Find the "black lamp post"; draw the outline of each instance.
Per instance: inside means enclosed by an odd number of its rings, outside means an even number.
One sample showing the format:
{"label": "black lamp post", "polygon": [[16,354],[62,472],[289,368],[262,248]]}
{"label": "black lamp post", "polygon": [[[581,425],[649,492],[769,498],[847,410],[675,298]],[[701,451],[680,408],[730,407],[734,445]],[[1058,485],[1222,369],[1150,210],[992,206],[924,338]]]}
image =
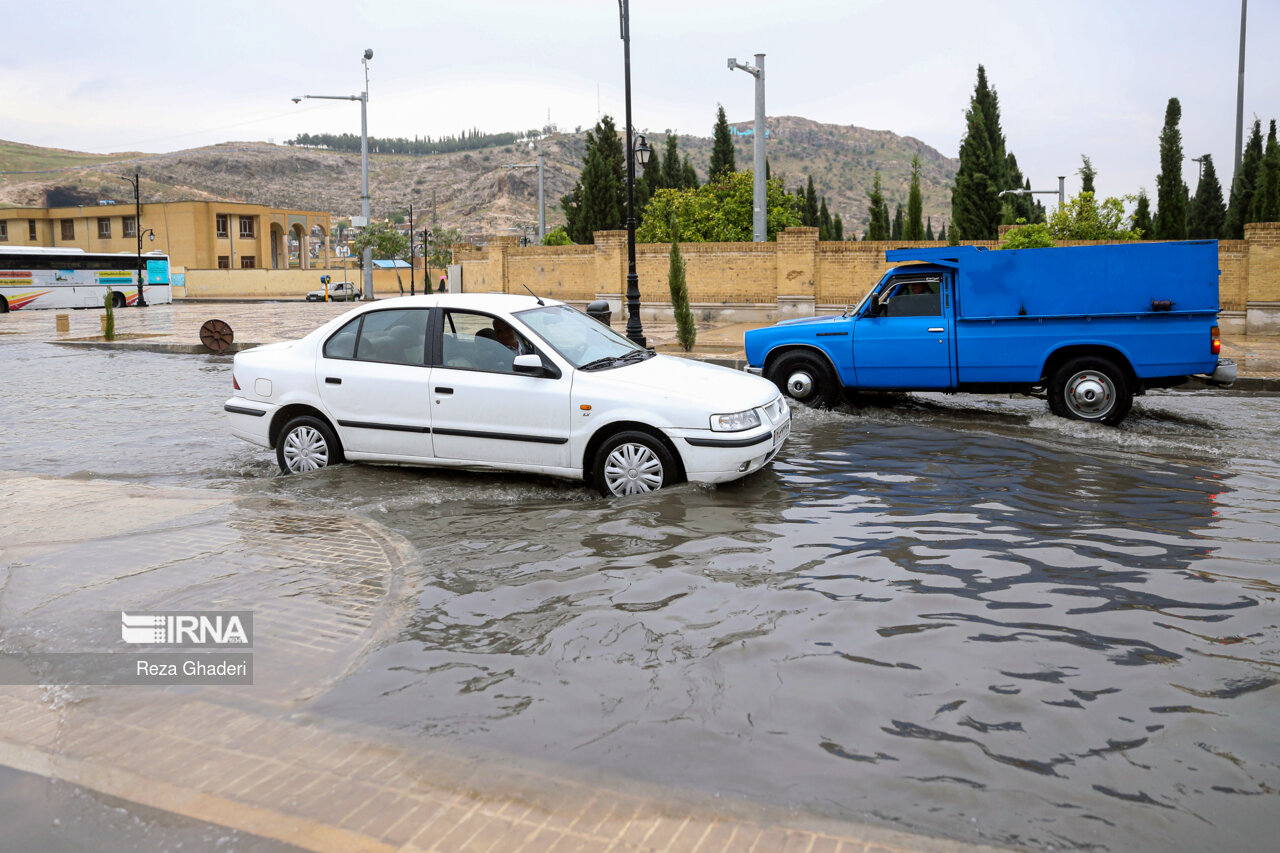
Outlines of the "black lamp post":
{"label": "black lamp post", "polygon": [[[135,197],[135,230],[137,237],[137,278],[138,296],[135,307],[147,307],[144,292],[144,282],[145,278],[142,257],[142,240],[143,230],[141,226],[140,191],[139,185],[140,179],[140,171],[136,171],[133,179],[123,176],[117,176],[133,185]],[[151,234],[151,239],[154,240],[154,231],[147,229]]]}
{"label": "black lamp post", "polygon": [[636,159],[642,166],[646,164],[652,150],[648,145],[643,135],[636,135],[633,143],[631,103],[629,32],[629,0],[618,0],[621,20],[621,37],[624,43],[624,82],[627,141],[627,203],[628,269],[626,294],[628,310],[626,333],[628,338],[642,347],[646,345],[639,313],[640,298],[636,268],[635,245],[634,189]]}

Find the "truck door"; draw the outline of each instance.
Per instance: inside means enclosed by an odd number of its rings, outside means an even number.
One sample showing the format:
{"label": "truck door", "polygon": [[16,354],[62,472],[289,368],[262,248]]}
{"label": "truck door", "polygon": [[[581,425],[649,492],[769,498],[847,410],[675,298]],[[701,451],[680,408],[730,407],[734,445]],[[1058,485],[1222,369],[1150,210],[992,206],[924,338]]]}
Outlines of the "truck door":
{"label": "truck door", "polygon": [[854,369],[857,387],[895,389],[942,389],[954,386],[950,277],[936,273],[926,274],[917,273],[893,277],[880,288],[878,301],[870,300],[854,326]]}

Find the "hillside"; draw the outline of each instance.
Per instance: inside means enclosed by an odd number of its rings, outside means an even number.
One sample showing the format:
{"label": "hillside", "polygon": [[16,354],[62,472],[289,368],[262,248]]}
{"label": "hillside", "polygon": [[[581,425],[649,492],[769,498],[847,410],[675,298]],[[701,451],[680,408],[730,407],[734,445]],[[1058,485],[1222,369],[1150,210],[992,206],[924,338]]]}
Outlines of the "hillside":
{"label": "hillside", "polygon": [[[263,143],[229,143],[157,155],[135,154],[95,155],[0,142],[0,205],[43,206],[47,198],[66,203],[90,203],[101,197],[131,202],[130,187],[117,177],[141,169],[143,199],[149,202],[196,199],[243,201],[288,208],[325,210],[342,219],[359,212],[360,155]],[[804,184],[810,173],[833,214],[841,214],[848,234],[862,231],[873,173],[879,169],[891,213],[897,203],[906,204],[912,155],[920,155],[925,216],[931,216],[935,230],[949,218],[950,190],[957,163],[916,139],[852,126],[827,125],[796,117],[769,118],[768,155],[773,176],[784,176],[789,191]],[[405,213],[412,202],[417,221],[478,235],[512,233],[537,223],[537,169],[505,169],[506,164],[536,162],[536,153],[520,144],[464,152],[421,156],[371,154],[370,189],[374,217]],[[558,199],[570,192],[581,171],[585,132],[554,134],[544,139],[548,229],[563,221]],[[711,138],[679,135],[679,147],[705,179],[711,148]],[[739,169],[752,166],[751,137],[738,137],[735,156]],[[664,133],[651,133],[649,142],[660,152],[666,143]]]}

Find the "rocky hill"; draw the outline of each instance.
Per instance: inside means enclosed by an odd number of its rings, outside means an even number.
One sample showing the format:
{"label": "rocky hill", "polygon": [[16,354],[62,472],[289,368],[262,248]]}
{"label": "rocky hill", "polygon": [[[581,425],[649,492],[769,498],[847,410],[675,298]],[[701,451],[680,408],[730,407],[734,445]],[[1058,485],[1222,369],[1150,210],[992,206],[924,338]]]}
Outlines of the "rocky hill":
{"label": "rocky hill", "polygon": [[[253,142],[223,144],[163,154],[94,155],[0,142],[0,204],[41,207],[47,203],[90,203],[102,197],[131,202],[131,188],[116,176],[141,171],[144,201],[199,199],[243,201],[297,209],[325,210],[342,219],[359,212],[360,156],[355,154]],[[912,156],[921,157],[924,214],[931,217],[935,231],[950,218],[950,188],[958,163],[916,139],[852,126],[827,125],[796,117],[769,118],[768,158],[773,176],[783,176],[789,190],[803,185],[812,174],[818,194],[826,196],[831,213],[843,216],[847,235],[865,228],[867,200],[874,172],[879,169],[891,213],[898,202],[906,206]],[[466,152],[420,156],[371,154],[370,189],[374,217],[405,213],[412,202],[417,220],[475,235],[512,233],[537,223],[537,169],[505,167],[536,162],[536,152],[521,143]],[[581,171],[585,132],[551,134],[540,142],[544,153],[548,229],[563,221],[558,199],[570,192]],[[679,135],[679,147],[705,179],[712,139]],[[752,138],[737,137],[735,157],[739,169],[752,166]],[[648,138],[657,151],[664,150],[665,134],[656,132]],[[751,123],[740,123],[738,130],[750,130]]]}

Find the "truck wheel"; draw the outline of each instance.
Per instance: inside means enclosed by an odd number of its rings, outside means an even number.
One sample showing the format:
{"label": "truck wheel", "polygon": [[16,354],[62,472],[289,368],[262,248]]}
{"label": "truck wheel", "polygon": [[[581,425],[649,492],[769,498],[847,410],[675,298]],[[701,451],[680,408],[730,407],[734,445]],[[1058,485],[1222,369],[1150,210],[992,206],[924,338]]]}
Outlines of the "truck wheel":
{"label": "truck wheel", "polygon": [[1133,395],[1124,372],[1109,359],[1094,357],[1082,357],[1068,361],[1054,375],[1050,384],[1048,396],[1051,411],[1058,416],[1071,419],[1095,422],[1113,426],[1121,422],[1131,408]]}
{"label": "truck wheel", "polygon": [[821,408],[830,408],[837,404],[841,388],[827,367],[817,356],[797,352],[782,356],[771,369],[768,377],[784,395],[804,404]]}

